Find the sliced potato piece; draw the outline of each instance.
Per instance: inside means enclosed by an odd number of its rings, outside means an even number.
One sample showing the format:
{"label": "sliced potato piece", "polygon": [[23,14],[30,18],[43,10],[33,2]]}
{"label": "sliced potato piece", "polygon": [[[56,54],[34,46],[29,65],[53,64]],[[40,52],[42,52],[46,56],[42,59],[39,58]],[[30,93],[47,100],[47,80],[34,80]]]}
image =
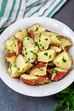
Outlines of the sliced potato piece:
{"label": "sliced potato piece", "polygon": [[61,50],[62,49],[56,46],[50,46],[50,48],[55,50],[56,52],[60,52]]}
{"label": "sliced potato piece", "polygon": [[35,76],[24,74],[22,75],[21,76],[21,80],[25,83],[29,85],[41,85],[47,83],[51,82],[50,81],[50,80],[49,76],[44,76],[46,77],[42,76],[37,77],[39,76]]}
{"label": "sliced potato piece", "polygon": [[12,64],[15,63],[16,57],[16,53],[14,52],[15,53],[10,53],[6,56],[6,60]]}
{"label": "sliced potato piece", "polygon": [[23,38],[27,36],[27,31],[28,30],[24,29],[22,30],[21,30],[15,34],[15,38],[17,38],[21,40],[23,40]]}
{"label": "sliced potato piece", "polygon": [[47,62],[52,61],[55,57],[56,53],[55,50],[52,49],[48,49],[50,50],[38,52],[38,61]]}
{"label": "sliced potato piece", "polygon": [[35,61],[37,57],[38,47],[36,46],[30,46],[23,48],[23,53],[26,59],[29,63],[31,63]]}
{"label": "sliced potato piece", "polygon": [[45,31],[45,27],[43,27],[38,24],[35,24],[31,26],[28,28],[28,33],[30,33],[30,31],[33,31],[33,33],[38,34],[44,31]]}
{"label": "sliced potato piece", "polygon": [[61,44],[61,40],[59,36],[58,35],[54,35],[50,37],[50,44]]}
{"label": "sliced potato piece", "polygon": [[25,57],[24,57],[20,54],[19,54],[16,59],[16,62],[15,62],[17,70],[19,71],[17,72],[23,72],[21,73],[28,71],[33,65],[27,62],[26,61]]}
{"label": "sliced potato piece", "polygon": [[8,53],[13,53],[14,52],[13,47],[14,43],[12,38],[5,41],[5,47]]}
{"label": "sliced potato piece", "polygon": [[43,76],[47,75],[46,74],[46,72],[47,68],[46,70],[47,66],[45,66],[43,67],[39,68],[41,67],[37,67],[31,70],[30,75]]}
{"label": "sliced potato piece", "polygon": [[18,39],[14,39],[14,49],[13,47],[14,53],[15,51],[17,55],[18,54],[22,53],[22,50],[23,46],[22,41]]}
{"label": "sliced potato piece", "polygon": [[57,81],[61,79],[67,74],[68,70],[63,70],[59,68],[57,68],[57,67],[53,69],[52,73],[51,80]]}
{"label": "sliced potato piece", "polygon": [[50,39],[48,35],[41,33],[40,32],[38,39],[38,46],[40,49],[41,50],[46,50],[48,47],[50,43]]}
{"label": "sliced potato piece", "polygon": [[72,67],[72,59],[70,55],[65,51],[61,52],[59,55],[58,54],[54,60],[54,64],[58,67],[62,69],[68,70],[69,69]]}
{"label": "sliced potato piece", "polygon": [[34,46],[35,44],[32,38],[28,37],[25,37],[23,40],[23,46],[25,47],[30,46]]}
{"label": "sliced potato piece", "polygon": [[18,77],[23,73],[18,72],[16,67],[12,64],[10,64],[10,66],[7,71],[11,77]]}
{"label": "sliced potato piece", "polygon": [[63,49],[64,51],[65,47],[67,47],[72,45],[72,44],[70,40],[66,38],[62,38],[61,41],[61,49]]}

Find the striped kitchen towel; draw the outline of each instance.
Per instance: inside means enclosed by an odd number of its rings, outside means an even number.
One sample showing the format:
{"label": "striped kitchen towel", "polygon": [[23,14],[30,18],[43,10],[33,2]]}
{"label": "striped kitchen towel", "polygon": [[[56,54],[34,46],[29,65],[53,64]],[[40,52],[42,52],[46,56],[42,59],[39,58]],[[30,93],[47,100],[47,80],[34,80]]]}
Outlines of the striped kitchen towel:
{"label": "striped kitchen towel", "polygon": [[16,21],[17,20],[21,20],[22,18],[34,16],[41,16],[48,17],[52,17],[54,13],[58,11],[60,8],[67,0],[0,0],[0,32],[1,32],[8,26],[12,23]]}

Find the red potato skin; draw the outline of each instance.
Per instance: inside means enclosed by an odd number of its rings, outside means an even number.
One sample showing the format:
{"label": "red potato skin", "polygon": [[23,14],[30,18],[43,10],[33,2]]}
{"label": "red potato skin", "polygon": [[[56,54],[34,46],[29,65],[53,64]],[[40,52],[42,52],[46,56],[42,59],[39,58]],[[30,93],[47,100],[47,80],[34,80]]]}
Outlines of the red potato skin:
{"label": "red potato skin", "polygon": [[35,34],[33,30],[30,30],[30,32],[28,32],[28,36],[31,38],[34,38],[36,34]]}
{"label": "red potato skin", "polygon": [[57,72],[54,77],[52,75],[51,80],[57,81],[61,79],[66,75],[67,75],[68,71],[63,71],[65,72]]}
{"label": "red potato skin", "polygon": [[37,67],[41,68],[46,66],[46,62],[39,62],[36,64],[35,65],[32,69],[32,70],[36,68]]}
{"label": "red potato skin", "polygon": [[29,80],[21,77],[21,80],[25,83],[29,85],[38,85],[45,84],[50,82],[50,80],[49,76],[44,76],[46,77],[41,76],[36,79],[30,80]]}
{"label": "red potato skin", "polygon": [[23,45],[21,40],[17,39],[16,38],[18,47],[18,53],[16,54],[21,54],[22,53]]}
{"label": "red potato skin", "polygon": [[47,32],[51,32],[51,31],[46,29],[45,31]]}
{"label": "red potato skin", "polygon": [[10,53],[5,57],[10,58],[14,56],[16,56],[16,53],[14,52],[12,53]]}

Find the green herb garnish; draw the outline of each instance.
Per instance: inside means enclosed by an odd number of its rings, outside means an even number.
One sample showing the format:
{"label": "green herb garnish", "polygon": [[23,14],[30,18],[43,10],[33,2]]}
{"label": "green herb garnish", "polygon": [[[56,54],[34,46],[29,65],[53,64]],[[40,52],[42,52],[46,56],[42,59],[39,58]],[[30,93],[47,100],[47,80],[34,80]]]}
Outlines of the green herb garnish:
{"label": "green herb garnish", "polygon": [[38,27],[37,26],[35,32],[38,31]]}
{"label": "green herb garnish", "polygon": [[56,99],[58,100],[59,104],[53,111],[74,111],[74,81],[69,87],[59,93],[56,94]]}
{"label": "green herb garnish", "polygon": [[63,56],[62,60],[65,64],[66,60]]}
{"label": "green herb garnish", "polygon": [[57,68],[56,70],[55,68],[52,72],[53,74],[58,72]]}
{"label": "green herb garnish", "polygon": [[26,39],[29,40],[29,38]]}
{"label": "green herb garnish", "polygon": [[39,36],[40,38],[41,36],[41,32]]}
{"label": "green herb garnish", "polygon": [[29,51],[32,53],[36,56],[38,55],[33,51]]}
{"label": "green herb garnish", "polygon": [[46,56],[48,56],[48,53],[46,52],[43,54]]}
{"label": "green herb garnish", "polygon": [[59,36],[56,36],[57,39],[60,40]]}
{"label": "green herb garnish", "polygon": [[25,54],[27,55],[29,53],[26,52]]}
{"label": "green herb garnish", "polygon": [[22,32],[22,30],[19,30],[19,32]]}
{"label": "green herb garnish", "polygon": [[40,38],[39,41],[40,42],[41,42]]}
{"label": "green herb garnish", "polygon": [[51,55],[49,55],[49,58],[51,58]]}
{"label": "green herb garnish", "polygon": [[20,71],[20,68],[18,68],[18,71]]}
{"label": "green herb garnish", "polygon": [[10,52],[9,48],[8,51],[9,52]]}
{"label": "green herb garnish", "polygon": [[45,39],[43,39],[47,41],[49,39],[47,38]]}

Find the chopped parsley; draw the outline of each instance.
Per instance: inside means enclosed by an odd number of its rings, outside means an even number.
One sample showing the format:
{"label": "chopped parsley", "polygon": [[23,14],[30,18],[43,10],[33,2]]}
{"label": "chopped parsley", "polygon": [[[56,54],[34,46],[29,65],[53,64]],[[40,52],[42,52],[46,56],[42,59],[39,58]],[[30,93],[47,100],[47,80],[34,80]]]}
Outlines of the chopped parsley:
{"label": "chopped parsley", "polygon": [[40,38],[39,41],[40,42],[41,42]]}
{"label": "chopped parsley", "polygon": [[20,68],[18,68],[18,71],[20,71]]}
{"label": "chopped parsley", "polygon": [[66,60],[63,56],[62,60],[65,64]]}
{"label": "chopped parsley", "polygon": [[43,39],[47,41],[49,39],[47,38]]}
{"label": "chopped parsley", "polygon": [[40,38],[41,36],[41,32],[39,36]]}
{"label": "chopped parsley", "polygon": [[19,30],[19,32],[22,32],[22,30]]}
{"label": "chopped parsley", "polygon": [[59,36],[56,36],[57,39],[60,40]]}
{"label": "chopped parsley", "polygon": [[32,53],[36,56],[38,55],[33,51],[29,51]]}
{"label": "chopped parsley", "polygon": [[36,66],[34,67],[39,69],[41,67],[38,66]]}
{"label": "chopped parsley", "polygon": [[38,27],[37,26],[35,32],[38,31]]}
{"label": "chopped parsley", "polygon": [[49,55],[49,58],[51,58],[51,55]]}
{"label": "chopped parsley", "polygon": [[52,72],[53,74],[58,72],[57,68],[56,70],[55,68]]}
{"label": "chopped parsley", "polygon": [[26,51],[26,48],[23,49]]}
{"label": "chopped parsley", "polygon": [[27,55],[29,53],[26,52],[25,54]]}
{"label": "chopped parsley", "polygon": [[48,56],[48,53],[46,52],[43,54],[46,56]]}
{"label": "chopped parsley", "polygon": [[29,40],[29,38],[26,39]]}
{"label": "chopped parsley", "polygon": [[28,58],[28,61],[30,61],[30,58]]}
{"label": "chopped parsley", "polygon": [[10,52],[9,48],[8,51],[9,52]]}
{"label": "chopped parsley", "polygon": [[13,35],[14,38],[17,38],[15,37],[17,36]]}

